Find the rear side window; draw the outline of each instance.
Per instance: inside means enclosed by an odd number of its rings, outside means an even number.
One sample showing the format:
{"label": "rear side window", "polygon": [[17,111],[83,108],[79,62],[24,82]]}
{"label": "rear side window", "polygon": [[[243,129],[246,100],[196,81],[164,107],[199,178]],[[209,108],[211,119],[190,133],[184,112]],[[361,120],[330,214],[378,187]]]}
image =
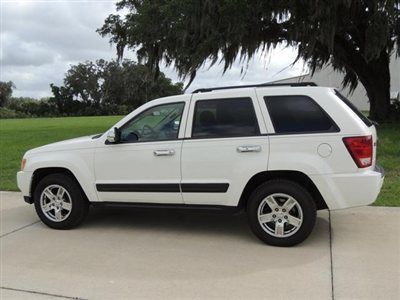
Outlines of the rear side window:
{"label": "rear side window", "polygon": [[264,97],[264,100],[268,109],[276,133],[309,133],[332,132],[340,131],[338,127],[322,108],[312,99],[306,96],[299,96],[272,96]]}
{"label": "rear side window", "polygon": [[356,106],[349,100],[338,91],[336,89],[335,92],[336,96],[344,102],[359,118],[369,127],[373,125],[372,121],[370,120],[358,110]]}
{"label": "rear side window", "polygon": [[202,100],[197,101],[195,106],[192,133],[192,138],[215,138],[247,136],[259,135],[259,129],[253,105],[251,98],[228,98],[230,99]]}

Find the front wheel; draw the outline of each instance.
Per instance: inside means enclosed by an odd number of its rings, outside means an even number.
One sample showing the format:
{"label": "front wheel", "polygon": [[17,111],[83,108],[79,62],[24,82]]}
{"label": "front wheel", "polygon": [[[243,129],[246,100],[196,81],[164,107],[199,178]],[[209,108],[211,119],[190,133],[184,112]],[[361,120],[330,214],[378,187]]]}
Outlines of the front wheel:
{"label": "front wheel", "polygon": [[42,179],[37,186],[34,193],[34,203],[36,211],[42,222],[52,228],[59,229],[69,229],[78,225],[83,221],[87,214],[89,204],[77,182],[69,176],[64,174],[50,174]]}
{"label": "front wheel", "polygon": [[251,229],[258,238],[269,245],[280,246],[293,246],[305,240],[311,232],[315,224],[316,216],[316,207],[312,197],[307,190],[297,183],[287,180],[271,180],[259,186],[252,194],[248,202],[247,209],[248,218]]}

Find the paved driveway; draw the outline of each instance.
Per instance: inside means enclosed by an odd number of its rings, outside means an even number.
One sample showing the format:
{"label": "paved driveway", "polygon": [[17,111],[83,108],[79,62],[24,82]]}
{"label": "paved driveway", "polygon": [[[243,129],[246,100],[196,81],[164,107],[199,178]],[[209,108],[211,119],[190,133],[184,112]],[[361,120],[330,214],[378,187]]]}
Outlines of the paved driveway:
{"label": "paved driveway", "polygon": [[303,244],[290,248],[280,248],[263,245],[250,232],[244,215],[234,216],[227,215],[154,211],[140,211],[126,208],[92,209],[86,222],[75,230],[59,231],[48,228],[38,221],[33,207],[24,203],[19,193],[1,192],[1,299],[211,299],[400,299],[400,208],[367,207],[333,212],[321,211],[318,215],[316,227],[310,237]]}

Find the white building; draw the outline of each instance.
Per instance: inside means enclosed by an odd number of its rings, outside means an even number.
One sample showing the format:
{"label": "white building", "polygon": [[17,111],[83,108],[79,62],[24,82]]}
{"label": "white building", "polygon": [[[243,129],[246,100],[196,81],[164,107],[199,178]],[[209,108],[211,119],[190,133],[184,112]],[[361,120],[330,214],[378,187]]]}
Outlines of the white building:
{"label": "white building", "polygon": [[[343,73],[334,71],[332,67],[329,65],[322,69],[315,71],[314,75],[306,74],[295,77],[288,78],[271,82],[269,83],[278,83],[301,82],[314,82],[320,86],[336,87],[342,94],[347,96],[360,110],[369,111],[369,102],[364,87],[360,82],[352,94],[349,92],[349,88],[342,89],[341,85],[343,78]],[[390,66],[391,84],[391,99],[400,99],[400,59],[393,54],[391,58]]]}

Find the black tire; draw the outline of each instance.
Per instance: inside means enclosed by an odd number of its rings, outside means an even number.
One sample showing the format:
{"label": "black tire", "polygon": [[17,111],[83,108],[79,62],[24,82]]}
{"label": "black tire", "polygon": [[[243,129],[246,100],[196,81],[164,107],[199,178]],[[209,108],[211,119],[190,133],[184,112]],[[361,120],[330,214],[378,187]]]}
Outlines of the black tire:
{"label": "black tire", "polygon": [[[78,183],[71,177],[65,174],[59,173],[48,175],[41,179],[34,192],[34,203],[36,211],[41,221],[51,228],[58,229],[70,229],[79,225],[85,218],[88,212],[89,204]],[[54,185],[62,186],[68,193],[71,199],[70,198],[71,207],[69,215],[63,221],[54,221],[48,218],[41,208],[41,196],[43,191],[48,187]]]}
{"label": "black tire", "polygon": [[[268,181],[257,187],[251,195],[247,204],[247,212],[249,224],[253,232],[260,240],[269,245],[286,247],[295,245],[300,243],[306,239],[314,228],[316,217],[316,206],[310,193],[303,187],[297,183],[292,181],[281,179],[277,179]],[[267,228],[271,228],[280,220],[274,219],[276,222],[260,224],[258,217],[258,210],[263,208],[270,209],[270,206],[261,206],[264,199],[273,194],[285,194],[294,198],[297,202],[301,209],[302,217],[302,222],[296,231],[293,229],[294,233],[292,235],[279,237],[273,235],[276,231],[273,233],[269,233]],[[285,223],[284,228],[294,228],[291,224]],[[291,214],[300,211],[295,207],[291,210]],[[276,218],[282,219],[276,215],[272,215]],[[277,209],[282,209],[281,207]]]}

